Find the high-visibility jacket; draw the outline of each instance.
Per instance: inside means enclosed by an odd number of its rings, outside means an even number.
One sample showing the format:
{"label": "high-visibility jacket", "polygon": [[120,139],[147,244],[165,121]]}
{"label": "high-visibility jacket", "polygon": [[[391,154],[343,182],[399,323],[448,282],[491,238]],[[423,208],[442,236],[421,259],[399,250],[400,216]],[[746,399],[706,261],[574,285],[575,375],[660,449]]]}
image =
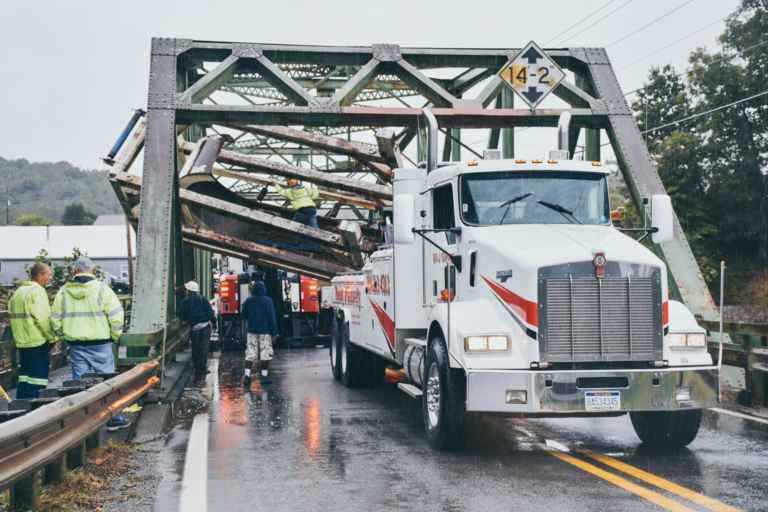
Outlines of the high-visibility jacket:
{"label": "high-visibility jacket", "polygon": [[55,336],[51,323],[51,308],[46,291],[41,285],[33,281],[25,281],[14,293],[9,301],[8,306],[11,328],[15,344],[19,348],[34,348],[55,340]]}
{"label": "high-visibility jacket", "polygon": [[314,200],[318,199],[319,195],[319,191],[316,187],[300,185],[288,188],[284,188],[278,185],[276,189],[278,193],[291,201],[291,208],[294,210],[298,210],[302,208],[315,208],[315,204]]}
{"label": "high-visibility jacket", "polygon": [[54,329],[65,341],[79,343],[116,341],[122,333],[124,318],[124,312],[121,304],[116,295],[106,283],[88,274],[78,274],[73,280],[62,287],[55,297],[52,310],[52,322]]}

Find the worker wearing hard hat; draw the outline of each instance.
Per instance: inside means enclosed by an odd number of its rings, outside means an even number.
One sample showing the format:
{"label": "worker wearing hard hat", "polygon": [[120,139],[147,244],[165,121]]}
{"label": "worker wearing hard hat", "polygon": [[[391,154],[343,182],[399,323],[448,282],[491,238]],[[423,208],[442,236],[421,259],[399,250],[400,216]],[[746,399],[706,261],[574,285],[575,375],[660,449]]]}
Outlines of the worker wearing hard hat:
{"label": "worker wearing hard hat", "polygon": [[298,179],[292,178],[287,181],[287,189],[277,184],[276,189],[279,194],[291,201],[291,207],[294,212],[293,220],[314,228],[318,229],[317,214],[315,201],[319,196],[319,191],[314,185],[305,186]]}
{"label": "worker wearing hard hat", "polygon": [[[73,379],[81,379],[86,373],[97,373],[110,374],[116,371],[113,344],[122,335],[124,320],[124,310],[117,296],[105,281],[98,279],[95,274],[95,264],[87,257],[81,256],[72,264],[73,278],[60,289],[55,298],[52,309],[52,323],[54,330],[69,346],[69,355]],[[118,414],[107,423],[108,430],[113,431],[128,427],[130,423],[122,414]]]}
{"label": "worker wearing hard hat", "polygon": [[38,397],[39,390],[47,387],[49,371],[49,351],[56,338],[51,324],[51,310],[48,297],[44,288],[52,276],[52,271],[48,265],[37,262],[30,268],[30,281],[24,281],[12,296],[8,304],[11,329],[19,360],[18,382],[16,399],[32,399]]}
{"label": "worker wearing hard hat", "polygon": [[182,302],[181,309],[181,319],[190,326],[191,330],[192,359],[196,378],[200,379],[206,375],[211,331],[211,322],[214,318],[214,312],[208,300],[200,295],[199,284],[195,281],[188,281],[184,286],[187,291],[187,295]]}

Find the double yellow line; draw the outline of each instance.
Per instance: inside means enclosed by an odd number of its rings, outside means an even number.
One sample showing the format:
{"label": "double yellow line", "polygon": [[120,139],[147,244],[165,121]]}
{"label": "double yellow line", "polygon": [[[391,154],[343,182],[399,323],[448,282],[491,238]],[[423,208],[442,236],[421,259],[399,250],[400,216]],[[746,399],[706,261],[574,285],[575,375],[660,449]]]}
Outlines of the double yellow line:
{"label": "double yellow line", "polygon": [[[632,477],[715,512],[737,512],[739,509],[733,507],[660,477],[608,456],[585,450],[578,450],[579,454]],[[561,451],[547,450],[548,453],[562,461],[600,478],[627,491],[637,495],[667,510],[674,512],[695,512],[694,510],[677,501],[655,491],[640,485],[582,459]]]}

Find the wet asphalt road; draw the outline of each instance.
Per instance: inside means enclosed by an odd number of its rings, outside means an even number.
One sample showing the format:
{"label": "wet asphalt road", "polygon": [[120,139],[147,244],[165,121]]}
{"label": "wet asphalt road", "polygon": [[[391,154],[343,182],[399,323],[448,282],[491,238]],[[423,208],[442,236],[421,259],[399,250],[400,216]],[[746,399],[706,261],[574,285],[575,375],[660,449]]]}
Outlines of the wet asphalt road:
{"label": "wet asphalt road", "polygon": [[273,367],[273,383],[264,389],[257,382],[247,391],[241,386],[242,354],[224,353],[220,362],[219,391],[211,413],[208,478],[208,509],[234,511],[351,511],[406,510],[435,511],[588,510],[593,511],[694,510],[768,510],[768,425],[707,411],[699,438],[687,449],[676,452],[650,452],[639,445],[628,418],[539,420],[484,418],[470,433],[468,447],[457,453],[436,453],[425,444],[418,403],[386,383],[374,389],[348,389],[332,380],[326,349],[279,350]]}

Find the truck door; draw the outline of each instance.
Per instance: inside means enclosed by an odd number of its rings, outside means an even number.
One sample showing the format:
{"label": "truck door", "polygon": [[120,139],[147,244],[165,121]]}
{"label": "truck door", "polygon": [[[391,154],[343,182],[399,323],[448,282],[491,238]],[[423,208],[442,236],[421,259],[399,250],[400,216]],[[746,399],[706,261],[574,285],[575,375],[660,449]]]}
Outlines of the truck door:
{"label": "truck door", "polygon": [[[431,306],[446,300],[449,288],[455,292],[455,268],[450,263],[448,256],[424,241],[426,254],[425,261],[425,274],[428,278],[425,287],[427,294],[427,303]],[[453,189],[453,185],[449,183],[435,187],[432,191],[432,228],[437,229],[447,229],[455,227],[455,215]],[[456,254],[456,235],[452,233],[433,233],[428,235],[431,239],[451,253]]]}

